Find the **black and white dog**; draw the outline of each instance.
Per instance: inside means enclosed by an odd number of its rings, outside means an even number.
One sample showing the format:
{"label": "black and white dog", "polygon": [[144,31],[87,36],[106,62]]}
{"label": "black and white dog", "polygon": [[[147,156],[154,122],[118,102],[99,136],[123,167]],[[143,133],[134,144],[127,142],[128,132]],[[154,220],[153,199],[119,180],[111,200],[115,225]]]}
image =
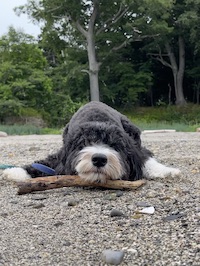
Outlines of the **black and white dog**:
{"label": "black and white dog", "polygon": [[[180,170],[173,168],[167,167],[157,162],[153,157],[152,153],[141,145],[140,130],[128,120],[128,118],[105,104],[98,102],[90,102],[78,110],[73,116],[65,128],[63,134],[63,145],[61,149],[54,154],[48,156],[46,159],[37,161],[39,163],[54,169],[56,175],[78,175],[82,178],[94,182],[106,182],[107,178],[114,180],[119,179],[134,181],[143,178],[153,179],[158,177],[177,176],[180,174]],[[6,169],[3,174],[5,178],[12,180],[19,181],[45,175],[31,166],[32,165],[28,165],[21,168],[16,168]]]}

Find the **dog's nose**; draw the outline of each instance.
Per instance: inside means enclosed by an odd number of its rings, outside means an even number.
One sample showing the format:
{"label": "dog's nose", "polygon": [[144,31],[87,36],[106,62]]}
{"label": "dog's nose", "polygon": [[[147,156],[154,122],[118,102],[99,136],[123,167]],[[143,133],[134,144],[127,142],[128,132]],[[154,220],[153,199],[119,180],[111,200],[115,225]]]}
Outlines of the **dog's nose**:
{"label": "dog's nose", "polygon": [[107,159],[106,155],[100,153],[97,153],[93,154],[92,158],[92,162],[94,166],[98,167],[102,167],[106,165],[107,161]]}

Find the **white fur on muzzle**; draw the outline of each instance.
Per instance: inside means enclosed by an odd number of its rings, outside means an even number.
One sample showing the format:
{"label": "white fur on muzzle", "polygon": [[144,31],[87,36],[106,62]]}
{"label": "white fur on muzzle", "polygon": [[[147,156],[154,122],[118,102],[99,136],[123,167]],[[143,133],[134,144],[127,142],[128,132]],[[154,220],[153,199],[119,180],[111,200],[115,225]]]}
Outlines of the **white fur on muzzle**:
{"label": "white fur on muzzle", "polygon": [[[90,182],[99,182],[104,183],[109,179],[113,180],[120,179],[121,179],[124,173],[124,169],[123,169],[119,153],[111,148],[107,146],[103,145],[92,145],[94,146],[89,146],[84,148],[80,151],[76,160],[76,164],[75,169],[78,175],[82,178]],[[96,166],[93,161],[93,156],[97,155],[95,154],[99,155],[98,154],[105,157],[107,161],[106,161],[105,165],[100,166]]]}

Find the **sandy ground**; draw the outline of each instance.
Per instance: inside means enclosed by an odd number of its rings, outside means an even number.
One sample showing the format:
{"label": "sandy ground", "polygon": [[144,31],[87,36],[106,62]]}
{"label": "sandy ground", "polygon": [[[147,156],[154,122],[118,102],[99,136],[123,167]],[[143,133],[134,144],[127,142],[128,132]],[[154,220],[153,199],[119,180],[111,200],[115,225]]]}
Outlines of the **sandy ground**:
{"label": "sandy ground", "polygon": [[[176,179],[168,178],[164,180],[159,179],[150,181],[143,187],[135,191],[120,191],[98,189],[70,188],[64,188],[20,196],[17,195],[17,190],[12,183],[0,180],[0,265],[34,265],[91,266],[106,265],[102,260],[101,255],[103,250],[108,249],[125,251],[124,261],[119,265],[157,266],[165,265],[196,266],[200,264],[200,133],[157,133],[155,134],[143,134],[142,138],[145,146],[154,152],[156,158],[163,163],[177,167],[182,170],[182,175]],[[0,138],[0,164],[13,164],[18,166],[32,162],[36,159],[42,158],[60,147],[62,137],[53,135],[43,136],[31,135],[33,136],[13,136]],[[146,206],[152,206],[156,209],[153,215],[138,215],[136,211]],[[124,215],[111,217],[111,212],[114,208],[121,211]]]}

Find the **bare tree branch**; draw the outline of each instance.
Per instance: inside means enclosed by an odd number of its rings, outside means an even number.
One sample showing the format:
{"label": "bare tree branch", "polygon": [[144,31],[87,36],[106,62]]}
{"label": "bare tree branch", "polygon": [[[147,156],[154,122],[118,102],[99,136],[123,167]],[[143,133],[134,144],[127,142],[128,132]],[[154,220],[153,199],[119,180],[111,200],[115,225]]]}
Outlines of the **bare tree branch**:
{"label": "bare tree branch", "polygon": [[169,53],[165,54],[163,54],[162,55],[161,50],[159,46],[159,53],[148,53],[148,55],[150,55],[152,59],[156,60],[160,62],[165,66],[170,67],[172,70],[172,65],[166,61],[163,57],[166,56],[164,57],[169,57]]}
{"label": "bare tree branch", "polygon": [[79,22],[80,21],[76,21],[75,24],[80,33],[86,38],[88,37],[88,33]]}
{"label": "bare tree branch", "polygon": [[129,7],[126,7],[123,11],[122,6],[124,5],[120,4],[119,10],[117,12],[114,17],[108,19],[104,22],[102,26],[96,33],[96,35],[100,34],[102,31],[108,28],[112,25],[119,21],[121,17],[123,17],[124,14],[128,11]]}
{"label": "bare tree branch", "polygon": [[129,43],[131,42],[131,39],[128,39],[126,40],[119,45],[118,46],[114,46],[110,51],[110,52],[113,51],[117,51],[124,47]]}
{"label": "bare tree branch", "polygon": [[93,0],[93,11],[89,21],[88,27],[89,25],[89,31],[92,31],[93,33],[94,29],[95,21],[98,13],[99,3],[99,1],[97,0]]}

